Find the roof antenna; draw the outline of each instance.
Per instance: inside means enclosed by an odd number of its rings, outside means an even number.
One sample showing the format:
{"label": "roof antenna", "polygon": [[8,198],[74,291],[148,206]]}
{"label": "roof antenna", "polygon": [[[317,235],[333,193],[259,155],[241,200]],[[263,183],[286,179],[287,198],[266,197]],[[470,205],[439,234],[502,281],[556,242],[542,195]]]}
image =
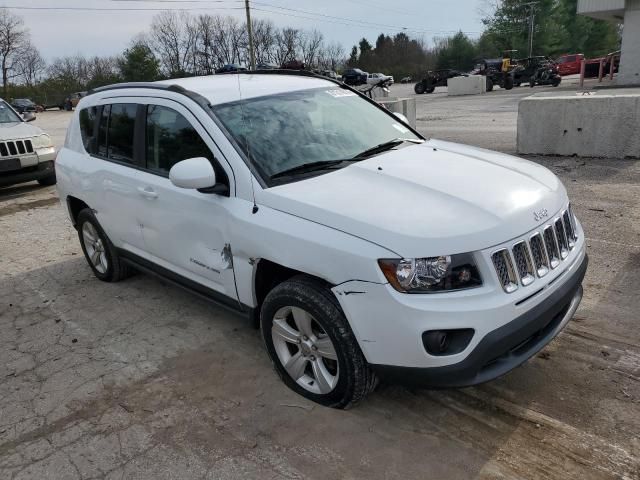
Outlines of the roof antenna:
{"label": "roof antenna", "polygon": [[[250,173],[250,179],[252,196],[253,204],[252,213],[255,214],[258,212],[259,208],[256,202],[255,194],[254,181],[255,168],[253,164],[253,159],[252,155],[250,151],[250,145],[246,135],[243,135],[244,144],[246,145],[246,152],[249,165]],[[249,131],[244,109],[240,81],[240,74],[236,74],[240,104],[239,102],[243,124],[244,122],[245,131]]]}

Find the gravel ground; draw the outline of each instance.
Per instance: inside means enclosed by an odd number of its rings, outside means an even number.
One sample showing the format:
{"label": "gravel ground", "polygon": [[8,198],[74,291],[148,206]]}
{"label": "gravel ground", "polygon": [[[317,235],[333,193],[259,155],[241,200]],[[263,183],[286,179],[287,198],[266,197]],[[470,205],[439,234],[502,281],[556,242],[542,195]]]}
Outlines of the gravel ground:
{"label": "gravel ground", "polygon": [[[591,263],[585,282],[585,298],[573,321],[542,353],[504,377],[483,386],[458,390],[420,391],[385,385],[361,405],[347,412],[321,408],[288,391],[273,372],[258,333],[248,327],[244,319],[148,276],[138,275],[115,285],[97,281],[85,264],[76,235],[56,197],[55,189],[30,183],[0,190],[0,479],[207,479],[354,478],[633,479],[640,478],[640,337],[638,326],[640,270],[640,162],[566,158],[531,158],[554,170],[565,183],[587,234]],[[517,100],[530,92],[529,88],[477,97],[448,98],[440,93],[418,97],[418,129],[432,136],[514,152]],[[70,114],[65,112],[44,112],[36,121],[61,143]],[[406,95],[412,86],[393,86],[396,94]]]}

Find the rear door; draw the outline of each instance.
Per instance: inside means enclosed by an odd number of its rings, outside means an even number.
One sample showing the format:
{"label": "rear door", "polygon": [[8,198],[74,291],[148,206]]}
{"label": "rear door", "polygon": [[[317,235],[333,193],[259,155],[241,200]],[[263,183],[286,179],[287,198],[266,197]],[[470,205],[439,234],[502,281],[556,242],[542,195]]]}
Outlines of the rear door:
{"label": "rear door", "polygon": [[134,252],[138,252],[145,248],[138,218],[138,206],[141,202],[138,179],[140,165],[136,153],[136,143],[135,138],[138,103],[114,103],[99,106],[96,145],[90,148],[95,158],[93,176],[101,197],[95,205],[91,205],[101,225],[114,245]]}
{"label": "rear door", "polygon": [[[237,300],[230,243],[228,210],[230,199],[232,173],[228,165],[223,169],[222,155],[192,112],[177,102],[170,100],[153,99],[153,103],[146,106],[145,118],[144,145],[145,169],[139,172],[140,186],[148,195],[141,200],[142,231],[146,250],[151,261],[197,283],[215,291],[228,299]],[[218,187],[217,192],[203,193],[197,190],[179,188],[173,185],[168,178],[171,167],[179,161],[196,157],[205,157],[210,160],[216,172]]]}

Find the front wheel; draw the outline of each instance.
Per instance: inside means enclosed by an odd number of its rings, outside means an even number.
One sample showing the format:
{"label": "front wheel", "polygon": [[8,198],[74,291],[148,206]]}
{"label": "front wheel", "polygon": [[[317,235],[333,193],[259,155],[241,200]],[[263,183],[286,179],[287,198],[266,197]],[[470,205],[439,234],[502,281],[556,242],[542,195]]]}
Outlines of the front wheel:
{"label": "front wheel", "polygon": [[428,94],[432,94],[435,90],[435,86],[428,86],[430,87],[426,88],[426,93]]}
{"label": "front wheel", "polygon": [[534,78],[535,77],[531,77],[530,82],[529,80],[529,85],[532,89],[535,86],[536,82]]}
{"label": "front wheel", "polygon": [[325,284],[310,277],[299,275],[278,285],[268,294],[261,308],[261,325],[262,335],[269,355],[279,376],[288,387],[297,393],[324,406],[344,409],[354,405],[375,389],[377,378],[365,359],[335,296]]}
{"label": "front wheel", "polygon": [[415,93],[419,95],[424,94],[426,89],[425,86],[423,82],[418,82],[414,87],[414,89]]}
{"label": "front wheel", "polygon": [[491,78],[487,77],[486,80],[486,91],[489,92],[493,91],[494,85],[494,84]]}
{"label": "front wheel", "polygon": [[561,77],[558,77],[553,79],[552,84],[553,87],[558,87],[560,85],[561,81]]}
{"label": "front wheel", "polygon": [[510,90],[513,89],[514,85],[514,81],[512,77],[510,76],[509,76],[505,79],[504,83],[504,87],[506,90]]}
{"label": "front wheel", "polygon": [[45,186],[51,186],[56,184],[56,175],[54,174],[52,175],[38,179],[37,181],[40,185]]}

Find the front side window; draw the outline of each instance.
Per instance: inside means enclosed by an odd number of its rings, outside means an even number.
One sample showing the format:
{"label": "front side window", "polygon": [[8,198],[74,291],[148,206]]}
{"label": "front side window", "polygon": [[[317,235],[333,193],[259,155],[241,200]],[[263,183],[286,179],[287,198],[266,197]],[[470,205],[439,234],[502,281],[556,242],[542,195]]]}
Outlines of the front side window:
{"label": "front side window", "polygon": [[197,132],[183,115],[170,108],[156,105],[148,105],[147,110],[146,139],[146,160],[148,169],[161,172],[168,173],[172,166],[179,161],[196,157],[204,157],[213,160],[211,151]]}
{"label": "front side window", "polygon": [[107,157],[108,147],[107,140],[107,136],[109,123],[109,119],[111,107],[110,105],[105,105],[102,109],[99,125],[98,132],[98,139],[97,154],[102,157]]}
{"label": "front side window", "polygon": [[268,182],[275,175],[306,164],[339,160],[350,160],[375,146],[400,138],[416,141],[420,138],[394,118],[351,91],[334,86],[323,88],[290,92],[213,106],[214,112],[244,152],[250,157],[258,173]]}
{"label": "front side window", "polygon": [[15,112],[5,101],[0,101],[0,123],[9,123],[22,122],[22,118],[17,114]]}

